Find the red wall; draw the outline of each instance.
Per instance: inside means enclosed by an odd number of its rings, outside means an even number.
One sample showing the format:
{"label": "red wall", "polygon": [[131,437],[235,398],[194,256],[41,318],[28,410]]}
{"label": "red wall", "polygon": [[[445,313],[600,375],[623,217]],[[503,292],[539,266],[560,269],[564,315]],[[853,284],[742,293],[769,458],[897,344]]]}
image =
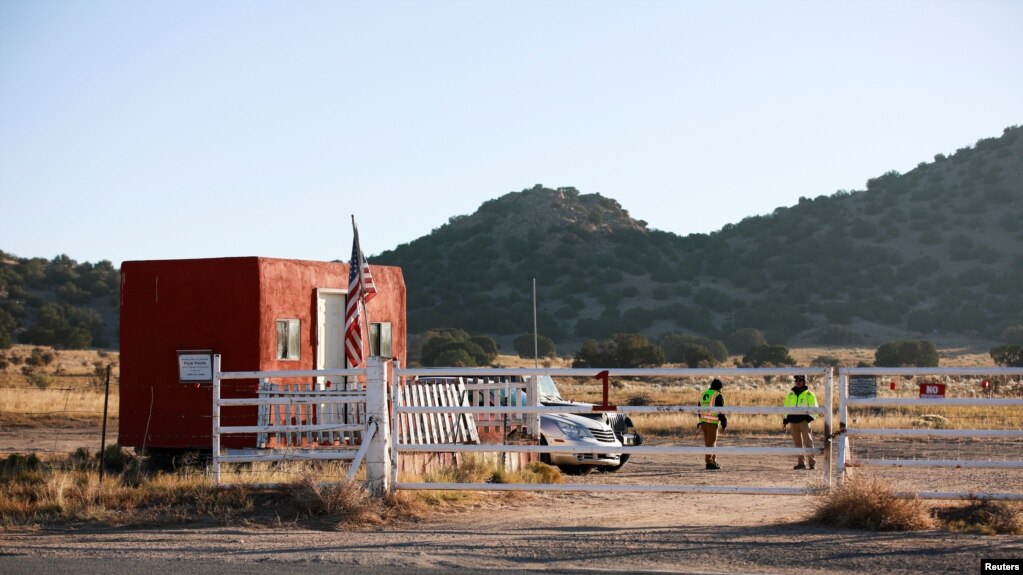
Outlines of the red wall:
{"label": "red wall", "polygon": [[[246,371],[315,368],[316,288],[346,289],[348,264],[247,257],[190,260],[163,260],[124,262],[121,269],[121,357],[119,444],[132,447],[208,449],[211,445],[212,397],[210,385],[181,384],[178,380],[177,350],[210,349],[222,356],[223,371]],[[394,354],[404,364],[406,348],[405,286],[400,268],[370,266],[379,294],[366,306],[370,320],[392,322]],[[302,347],[299,361],[276,360],[276,319],[297,317],[301,321]],[[222,418],[223,425],[251,425],[256,423],[256,408],[224,408]],[[224,397],[254,396],[256,381],[224,381]],[[255,436],[225,436],[225,447],[254,447]]]}

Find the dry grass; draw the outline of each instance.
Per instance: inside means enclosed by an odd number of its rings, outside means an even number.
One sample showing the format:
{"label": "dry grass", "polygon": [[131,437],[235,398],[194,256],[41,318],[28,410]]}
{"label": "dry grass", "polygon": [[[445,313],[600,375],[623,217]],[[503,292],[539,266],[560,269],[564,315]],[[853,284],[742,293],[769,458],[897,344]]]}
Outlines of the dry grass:
{"label": "dry grass", "polygon": [[[431,483],[515,483],[540,484],[563,483],[563,475],[556,467],[539,462],[532,462],[520,470],[507,470],[498,464],[481,457],[470,455],[461,459],[457,465],[445,467],[422,475],[403,478],[401,481]],[[433,507],[445,507],[477,504],[481,499],[480,491],[430,490],[416,491],[423,502]],[[487,494],[486,498],[504,501],[512,501],[525,495],[521,492],[499,492]]]}
{"label": "dry grass", "polygon": [[[1020,424],[1019,409],[1014,407],[944,406],[901,406],[897,407],[854,407],[849,410],[849,423],[857,427],[894,428],[910,429],[923,427],[952,429],[978,427],[994,429],[1018,429]],[[612,380],[608,401],[618,405],[696,405],[700,395],[708,386],[711,378],[660,377],[656,378]],[[791,385],[789,378],[737,377],[723,377],[726,406],[780,407]],[[696,416],[692,413],[631,414],[639,432],[647,435],[668,437],[689,433],[695,424]],[[782,415],[736,414],[729,416],[729,432],[755,434],[780,433]],[[558,386],[564,398],[583,402],[601,403],[603,390],[599,382],[580,378],[558,378]],[[878,397],[918,397],[921,378],[896,378],[896,390],[890,390],[887,379],[879,381]],[[948,397],[970,397],[980,395],[979,378],[945,378]],[[1023,395],[1023,382],[1009,381],[999,383],[991,396],[1016,397]],[[815,391],[819,401],[823,401],[822,381],[811,377],[810,385]],[[834,392],[835,407],[837,411],[837,388]]]}
{"label": "dry grass", "polygon": [[109,417],[116,418],[119,405],[118,380],[119,353],[99,350],[56,350],[43,346],[14,345],[11,349],[0,351],[0,425],[33,426],[51,425],[57,422],[78,421],[99,421],[103,416],[105,372],[107,366],[111,366],[111,382],[108,409]]}
{"label": "dry grass", "polygon": [[934,513],[937,519],[941,521],[946,529],[950,531],[967,532],[989,535],[1001,534],[1018,535],[1023,535],[1023,510],[1018,503],[1014,503],[976,499],[971,499],[964,504],[936,509]]}
{"label": "dry grass", "polygon": [[[379,498],[371,497],[358,479],[348,482],[346,465],[335,462],[295,463],[289,466],[255,464],[231,487],[214,487],[208,468],[193,465],[170,472],[146,472],[141,460],[114,445],[105,452],[108,471],[101,485],[98,476],[99,458],[82,448],[67,457],[43,460],[35,455],[13,455],[0,461],[0,530],[37,525],[91,522],[118,526],[177,523],[249,524],[272,525],[286,524],[322,529],[359,528],[421,520],[433,508],[478,504],[484,498],[479,492],[430,491],[402,492]],[[467,457],[458,464],[419,478],[401,478],[406,481],[459,482],[557,483],[563,480],[558,469],[535,461],[519,471],[508,471],[481,458]],[[486,497],[488,502],[509,502],[527,495],[519,493],[503,493]],[[334,482],[323,482],[324,474],[342,478]],[[279,487],[264,487],[275,482]]]}
{"label": "dry grass", "polygon": [[831,526],[884,531],[903,531],[939,528],[950,531],[976,533],[984,535],[1006,534],[1013,535],[1023,535],[1023,508],[1019,502],[1004,502],[979,499],[971,499],[963,503],[931,508],[918,498],[899,498],[894,495],[889,484],[881,479],[864,476],[855,476],[843,482],[840,487],[820,499],[809,521]]}
{"label": "dry grass", "polygon": [[496,469],[491,476],[492,483],[509,483],[552,484],[563,483],[563,476],[561,472],[557,467],[537,461],[529,463],[526,467],[520,470],[512,471],[508,471],[501,469]]}
{"label": "dry grass", "polygon": [[925,504],[920,499],[896,497],[887,484],[881,480],[867,477],[853,477],[844,481],[839,488],[821,498],[809,521],[831,526],[882,531],[905,531],[931,529],[936,525]]}
{"label": "dry grass", "polygon": [[356,481],[327,484],[316,482],[311,474],[272,489],[245,484],[229,488],[213,486],[208,471],[189,467],[172,473],[141,473],[136,459],[128,455],[122,459],[122,468],[108,472],[100,485],[97,458],[81,449],[65,459],[42,460],[34,455],[14,455],[0,461],[0,530],[45,524],[92,522],[118,526],[177,523],[250,524],[275,525],[285,523],[316,528],[361,527],[393,522],[415,521],[421,518],[426,507],[422,502],[404,494],[372,499]]}

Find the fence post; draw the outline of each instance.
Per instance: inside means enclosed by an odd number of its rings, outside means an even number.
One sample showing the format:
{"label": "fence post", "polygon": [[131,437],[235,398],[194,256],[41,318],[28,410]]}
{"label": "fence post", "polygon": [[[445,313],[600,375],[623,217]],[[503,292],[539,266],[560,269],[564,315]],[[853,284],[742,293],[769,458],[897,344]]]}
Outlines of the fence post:
{"label": "fence post", "polygon": [[214,354],[213,359],[212,406],[213,411],[212,418],[211,443],[212,459],[212,472],[214,485],[220,485],[220,431],[221,407],[220,403],[221,391],[221,354]]}
{"label": "fence post", "polygon": [[824,435],[826,452],[825,455],[825,467],[824,480],[828,490],[832,489],[833,441],[832,437],[833,419],[833,368],[828,367],[825,377],[824,401],[827,410],[825,414],[824,423]]}
{"label": "fence post", "polygon": [[376,431],[370,439],[365,461],[367,478],[366,485],[369,492],[375,496],[382,496],[389,491],[391,460],[390,445],[390,425],[386,399],[388,378],[387,373],[388,362],[377,356],[372,356],[367,359],[366,376],[366,410],[368,422],[376,422]]}
{"label": "fence post", "polygon": [[390,441],[389,443],[391,464],[390,475],[390,482],[388,486],[389,493],[393,494],[398,480],[398,473],[399,455],[397,445],[400,434],[400,420],[396,410],[401,402],[401,377],[399,374],[401,366],[400,361],[394,359],[392,363],[391,378],[390,403],[389,413],[392,424]]}
{"label": "fence post", "polygon": [[839,398],[838,405],[839,427],[839,433],[837,471],[837,479],[840,484],[845,480],[846,464],[849,446],[849,439],[846,431],[847,427],[848,411],[846,403],[848,396],[848,386],[849,376],[841,368],[839,371]]}
{"label": "fence post", "polygon": [[[527,405],[530,407],[536,407],[540,405],[539,401],[538,384],[539,376],[535,375],[526,380],[527,384],[526,395],[527,393]],[[526,414],[525,419],[527,431],[533,438],[539,438],[539,414],[534,413]]]}

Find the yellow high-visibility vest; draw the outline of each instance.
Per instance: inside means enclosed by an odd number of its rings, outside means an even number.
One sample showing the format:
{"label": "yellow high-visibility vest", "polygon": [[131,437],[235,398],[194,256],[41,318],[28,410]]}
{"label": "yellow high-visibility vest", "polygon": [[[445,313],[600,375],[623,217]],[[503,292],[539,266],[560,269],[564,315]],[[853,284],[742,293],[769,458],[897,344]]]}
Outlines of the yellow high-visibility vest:
{"label": "yellow high-visibility vest", "polygon": [[783,407],[818,407],[817,399],[812,391],[808,388],[797,395],[794,391],[790,391],[786,397],[784,403]]}
{"label": "yellow high-visibility vest", "polygon": [[[699,405],[704,408],[713,406],[716,399],[721,393],[713,389],[708,389],[703,394]],[[717,413],[701,410],[699,413],[701,423],[711,423],[715,425],[719,423]]]}

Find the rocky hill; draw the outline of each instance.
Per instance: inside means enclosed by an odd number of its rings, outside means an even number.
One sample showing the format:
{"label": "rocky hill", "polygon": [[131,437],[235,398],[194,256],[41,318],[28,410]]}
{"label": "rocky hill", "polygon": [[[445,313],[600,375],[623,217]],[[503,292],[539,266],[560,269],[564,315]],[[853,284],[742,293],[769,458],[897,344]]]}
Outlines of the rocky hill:
{"label": "rocky hill", "polygon": [[486,202],[473,214],[454,217],[427,236],[370,258],[373,263],[402,266],[409,289],[410,328],[414,332],[450,326],[499,338],[532,332],[532,279],[537,281],[540,332],[569,347],[589,338],[604,338],[618,332],[638,332],[652,337],[677,332],[719,337],[746,326],[761,329],[772,343],[869,344],[895,338],[916,337],[996,340],[1005,327],[1023,324],[1023,299],[1018,288],[1023,277],[1023,143],[1020,127],[1010,127],[1000,137],[983,139],[948,156],[939,154],[908,173],[889,172],[867,182],[866,189],[800,199],[797,205],[777,208],[771,215],[750,217],[710,234],[677,235],[649,229],[644,221],[632,218],[616,201],[568,187],[550,189],[540,185]]}
{"label": "rocky hill", "polygon": [[[369,258],[372,263],[402,266],[408,288],[410,331],[417,334],[436,327],[457,327],[504,342],[533,330],[533,278],[536,282],[540,332],[554,340],[561,351],[572,351],[586,339],[604,339],[616,333],[641,333],[653,338],[676,332],[722,339],[742,327],[761,330],[772,344],[873,345],[892,339],[913,338],[971,340],[984,344],[998,340],[1005,328],[1023,324],[1023,139],[1020,127],[1010,127],[998,138],[987,138],[947,156],[939,154],[906,174],[890,172],[867,181],[866,189],[800,199],[796,205],[778,208],[770,215],[752,216],[713,233],[682,236],[651,229],[612,199],[566,187],[552,189],[539,185],[485,202],[473,215],[457,215],[428,235]],[[47,344],[62,347],[117,347],[118,272],[108,261],[82,264],[62,255],[52,259],[24,258],[0,252],[0,347],[13,342]]]}

